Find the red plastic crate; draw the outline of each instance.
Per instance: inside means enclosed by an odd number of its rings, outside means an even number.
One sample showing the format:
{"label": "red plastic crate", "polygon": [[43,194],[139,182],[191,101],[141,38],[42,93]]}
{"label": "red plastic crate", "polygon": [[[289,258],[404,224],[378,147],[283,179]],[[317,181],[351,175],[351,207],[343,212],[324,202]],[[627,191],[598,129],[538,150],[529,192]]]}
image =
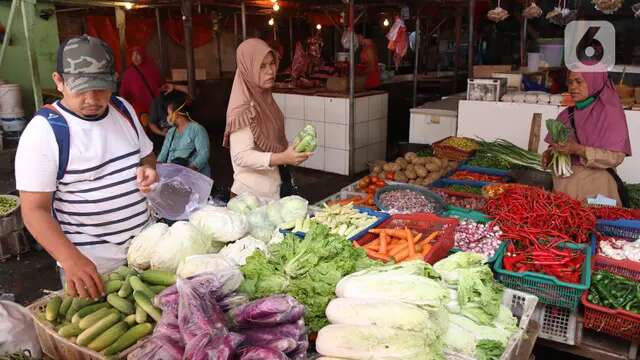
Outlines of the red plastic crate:
{"label": "red plastic crate", "polygon": [[429,190],[443,197],[446,203],[449,204],[448,197],[460,198],[465,199],[469,198],[473,198],[478,199],[482,206],[475,207],[470,210],[482,210],[486,202],[483,196],[478,194],[460,192],[449,190],[445,188],[440,188],[430,187]]}
{"label": "red plastic crate", "polygon": [[640,263],[634,261],[628,260],[618,260],[612,259],[598,253],[594,258],[592,270],[594,271],[602,270],[631,279],[635,281],[640,281]]}
{"label": "red plastic crate", "polygon": [[[435,231],[443,231],[432,242],[432,246],[430,251],[424,258],[425,262],[433,264],[447,256],[449,251],[454,245],[455,232],[459,222],[456,219],[439,217],[430,213],[416,213],[414,214],[397,214],[392,216],[381,224],[376,228],[403,228],[407,227],[413,231],[422,233],[424,238],[428,236]],[[377,236],[370,233],[357,240],[357,243],[362,246],[374,240]]]}

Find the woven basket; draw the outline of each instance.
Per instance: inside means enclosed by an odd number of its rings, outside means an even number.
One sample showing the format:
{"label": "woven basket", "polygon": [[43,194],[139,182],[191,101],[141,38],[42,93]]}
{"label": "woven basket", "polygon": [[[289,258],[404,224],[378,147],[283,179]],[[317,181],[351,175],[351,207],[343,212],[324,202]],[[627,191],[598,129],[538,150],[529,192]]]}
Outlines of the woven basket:
{"label": "woven basket", "polygon": [[444,142],[452,137],[448,137],[433,144],[433,151],[435,156],[439,158],[443,158],[456,161],[463,161],[471,157],[476,150],[470,150],[466,151],[453,146],[445,145]]}

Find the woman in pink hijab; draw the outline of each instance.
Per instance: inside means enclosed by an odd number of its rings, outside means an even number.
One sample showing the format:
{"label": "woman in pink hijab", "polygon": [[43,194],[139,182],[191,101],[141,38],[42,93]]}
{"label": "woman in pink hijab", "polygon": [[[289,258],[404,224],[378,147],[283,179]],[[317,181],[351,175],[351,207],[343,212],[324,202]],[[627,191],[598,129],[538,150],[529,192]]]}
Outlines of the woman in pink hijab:
{"label": "woman in pink hijab", "polygon": [[149,58],[141,47],[134,47],[129,50],[131,62],[122,77],[119,94],[133,106],[143,126],[147,126],[149,122],[144,120],[148,117],[151,103],[155,97],[159,96],[163,84],[163,80],[159,69],[155,62]]}
{"label": "woman in pink hijab", "polygon": [[565,193],[581,201],[601,194],[617,201],[619,205],[624,205],[627,200],[623,184],[616,172],[615,168],[622,163],[626,156],[631,156],[631,147],[625,114],[616,91],[606,72],[570,72],[567,81],[569,91],[576,105],[569,107],[560,113],[559,118],[570,130],[569,142],[562,144],[552,144],[549,136],[544,140],[551,145],[543,157],[543,164],[548,164],[551,149],[572,155],[573,173],[570,177],[554,177],[554,189]]}

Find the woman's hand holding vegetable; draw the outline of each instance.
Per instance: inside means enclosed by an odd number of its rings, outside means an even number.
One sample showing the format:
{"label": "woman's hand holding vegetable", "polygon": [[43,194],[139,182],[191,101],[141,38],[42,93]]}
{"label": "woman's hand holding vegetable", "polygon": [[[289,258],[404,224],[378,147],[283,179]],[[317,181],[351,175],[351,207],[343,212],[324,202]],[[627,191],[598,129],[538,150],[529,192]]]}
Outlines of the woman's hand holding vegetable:
{"label": "woman's hand holding vegetable", "polygon": [[563,143],[552,144],[551,147],[552,150],[570,155],[577,155],[582,157],[586,157],[586,146],[570,141],[569,142]]}
{"label": "woman's hand holding vegetable", "polygon": [[284,151],[280,153],[272,153],[270,164],[271,166],[288,165],[296,166],[307,160],[313,153],[307,152],[295,152],[295,144],[290,144],[288,148]]}

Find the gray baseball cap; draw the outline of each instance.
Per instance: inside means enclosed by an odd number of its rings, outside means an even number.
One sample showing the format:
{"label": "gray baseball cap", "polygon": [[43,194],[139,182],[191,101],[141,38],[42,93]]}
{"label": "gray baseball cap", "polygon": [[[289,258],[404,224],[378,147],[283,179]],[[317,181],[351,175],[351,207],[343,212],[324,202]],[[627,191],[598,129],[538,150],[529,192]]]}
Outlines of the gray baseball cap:
{"label": "gray baseball cap", "polygon": [[65,85],[71,92],[83,92],[91,90],[105,90],[116,91],[117,87],[117,82],[114,63],[114,58],[112,50],[107,43],[97,38],[85,35],[69,39],[59,47],[57,55],[57,71],[64,79]]}

